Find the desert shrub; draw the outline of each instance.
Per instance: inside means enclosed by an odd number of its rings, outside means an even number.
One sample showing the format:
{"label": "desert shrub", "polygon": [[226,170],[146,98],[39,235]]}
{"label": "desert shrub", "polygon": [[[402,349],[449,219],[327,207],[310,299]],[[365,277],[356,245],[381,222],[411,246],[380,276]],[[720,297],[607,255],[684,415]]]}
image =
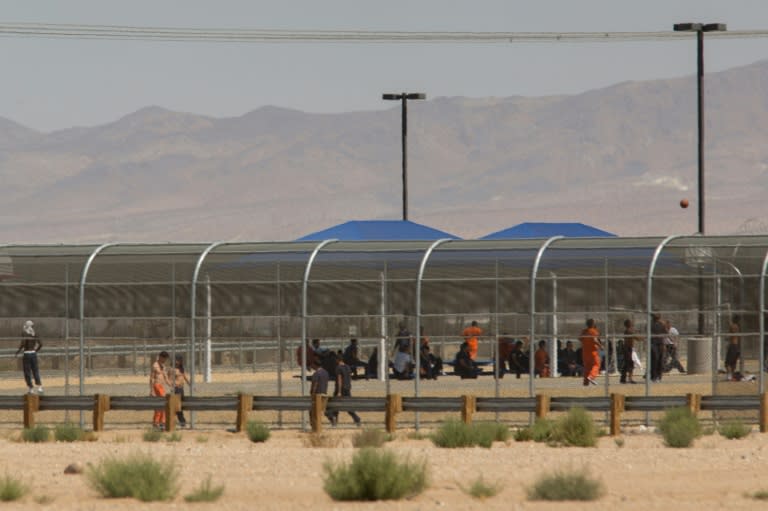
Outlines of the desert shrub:
{"label": "desert shrub", "polygon": [[562,445],[582,447],[592,447],[596,445],[597,441],[597,432],[592,418],[585,409],[578,407],[570,409],[567,415],[557,421],[550,437],[550,442]]}
{"label": "desert shrub", "polygon": [[443,422],[439,429],[432,436],[432,440],[435,445],[439,447],[452,448],[479,446],[489,448],[494,441],[507,441],[510,436],[509,428],[503,424],[492,422],[486,422],[474,424],[466,424],[458,420],[453,419]]}
{"label": "desert shrub", "polygon": [[551,439],[555,425],[554,421],[542,418],[537,418],[533,425],[530,427],[518,429],[515,434],[515,441],[528,441],[532,440],[536,442],[546,442]]}
{"label": "desert shrub", "polygon": [[391,441],[391,435],[379,429],[364,429],[353,437],[352,443],[354,447],[358,448],[371,447],[382,447],[386,442]]}
{"label": "desert shrub", "polygon": [[54,427],[54,437],[56,441],[67,442],[73,442],[83,440],[85,437],[85,432],[77,425],[70,423],[66,423],[62,424],[59,424]]}
{"label": "desert shrub", "polygon": [[471,447],[476,445],[475,435],[471,426],[459,420],[452,419],[443,422],[436,432],[433,434],[431,439],[436,446],[446,448],[450,448]]}
{"label": "desert shrub", "polygon": [[515,431],[514,436],[514,440],[517,442],[525,442],[533,440],[532,430],[529,426],[524,428],[520,428]]}
{"label": "desert shrub", "polygon": [[165,437],[166,442],[180,442],[182,439],[182,435],[178,432],[174,432],[169,434]]}
{"label": "desert shrub", "polygon": [[625,443],[625,439],[622,437],[616,437],[615,439],[614,437],[614,442],[617,447],[620,448],[624,447]]}
{"label": "desert shrub", "polygon": [[502,423],[494,422],[481,422],[473,425],[473,429],[475,434],[477,444],[483,447],[490,447],[492,443],[496,441],[505,442],[509,440],[510,436],[510,431],[508,426]]}
{"label": "desert shrub", "polygon": [[464,492],[475,498],[482,499],[493,497],[501,490],[501,484],[497,482],[491,484],[484,481],[482,476],[479,476],[468,488],[460,487]]}
{"label": "desert shrub", "polygon": [[751,497],[757,500],[768,500],[768,490],[761,490],[752,494]]}
{"label": "desert shrub", "polygon": [[604,488],[601,482],[592,478],[588,474],[572,471],[556,471],[556,472],[542,476],[527,491],[529,500],[568,501],[588,501],[595,500],[604,494]]}
{"label": "desert shrub", "polygon": [[356,452],[349,464],[334,465],[328,462],[324,466],[325,474],[324,489],[329,496],[335,500],[361,500],[365,501],[382,500],[394,500],[418,494],[427,487],[427,472],[425,463],[412,463],[408,460],[400,462],[393,452],[379,449],[365,448]]}
{"label": "desert shrub", "polygon": [[195,440],[196,440],[197,443],[207,443],[209,439],[208,436],[204,435],[198,435]]}
{"label": "desert shrub", "polygon": [[19,480],[7,474],[0,478],[0,501],[6,502],[18,500],[26,494],[28,488]]}
{"label": "desert shrub", "polygon": [[751,428],[738,419],[721,424],[718,430],[723,437],[730,439],[739,439],[745,437],[751,432]]}
{"label": "desert shrub", "polygon": [[158,442],[163,438],[163,433],[164,432],[152,429],[149,429],[144,432],[142,437],[145,442]]}
{"label": "desert shrub", "polygon": [[257,421],[249,421],[246,426],[246,433],[249,439],[253,442],[266,442],[270,436],[270,431],[268,426],[261,422]]}
{"label": "desert shrub", "polygon": [[48,441],[50,437],[50,431],[47,427],[40,425],[29,428],[25,428],[22,432],[22,440],[26,442],[39,443]]}
{"label": "desert shrub", "polygon": [[224,492],[224,485],[218,486],[212,486],[211,476],[209,475],[206,480],[201,483],[200,487],[190,494],[184,496],[185,501],[190,502],[212,502],[218,500]]}
{"label": "desert shrub", "polygon": [[145,502],[171,500],[178,492],[177,482],[179,473],[176,464],[173,460],[162,461],[155,461],[149,454],[137,453],[124,459],[110,458],[101,461],[98,465],[89,467],[87,475],[90,486],[105,498],[120,498],[131,497]]}
{"label": "desert shrub", "polygon": [[660,431],[664,439],[665,444],[670,447],[679,448],[688,447],[692,445],[693,441],[701,435],[702,431],[698,418],[686,407],[678,407],[667,410],[658,425]]}
{"label": "desert shrub", "polygon": [[338,436],[325,433],[315,433],[313,432],[308,434],[303,438],[303,442],[306,447],[321,448],[334,448],[340,445],[342,441],[342,438]]}

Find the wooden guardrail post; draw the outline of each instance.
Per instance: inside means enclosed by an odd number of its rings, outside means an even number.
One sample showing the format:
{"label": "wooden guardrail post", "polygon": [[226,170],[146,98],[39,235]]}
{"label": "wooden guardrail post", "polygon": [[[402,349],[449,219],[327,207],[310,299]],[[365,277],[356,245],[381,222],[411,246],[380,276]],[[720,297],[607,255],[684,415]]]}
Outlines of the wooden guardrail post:
{"label": "wooden guardrail post", "polygon": [[697,416],[700,411],[701,403],[701,397],[699,394],[688,393],[686,396],[686,402],[688,407],[692,413]]}
{"label": "wooden guardrail post", "polygon": [[768,431],[768,393],[763,392],[760,397],[760,407],[759,424],[760,432],[764,433]]}
{"label": "wooden guardrail post", "polygon": [[468,395],[462,395],[462,404],[461,417],[462,421],[466,424],[472,424],[473,415],[476,410],[476,396]]}
{"label": "wooden guardrail post", "polygon": [[239,394],[238,400],[236,426],[236,431],[241,432],[246,430],[249,412],[253,409],[253,395]]}
{"label": "wooden guardrail post", "polygon": [[386,396],[385,425],[387,433],[394,433],[396,430],[396,415],[402,411],[402,396],[398,394],[390,394]]}
{"label": "wooden guardrail post", "polygon": [[545,418],[550,408],[550,396],[546,395],[536,394],[536,406],[535,413],[537,418]]}
{"label": "wooden guardrail post", "polygon": [[99,432],[104,430],[104,418],[105,412],[109,411],[110,407],[110,396],[103,394],[96,394],[94,397],[93,422],[93,428],[94,432]]}
{"label": "wooden guardrail post", "polygon": [[323,394],[312,394],[311,397],[310,424],[313,433],[322,433],[322,417],[324,416],[328,398],[329,397]]}
{"label": "wooden guardrail post", "polygon": [[621,434],[621,416],[625,409],[625,395],[613,393],[610,396],[611,400],[610,405],[610,423],[609,432],[611,436],[617,436]]}
{"label": "wooden guardrail post", "polygon": [[28,394],[30,393],[24,395],[24,410],[23,412],[24,428],[33,428],[35,425],[35,414],[39,409],[40,396],[35,394]]}
{"label": "wooden guardrail post", "polygon": [[165,406],[166,422],[165,431],[170,432],[175,431],[176,419],[176,413],[181,410],[181,397],[179,394],[171,393],[166,396],[166,408]]}

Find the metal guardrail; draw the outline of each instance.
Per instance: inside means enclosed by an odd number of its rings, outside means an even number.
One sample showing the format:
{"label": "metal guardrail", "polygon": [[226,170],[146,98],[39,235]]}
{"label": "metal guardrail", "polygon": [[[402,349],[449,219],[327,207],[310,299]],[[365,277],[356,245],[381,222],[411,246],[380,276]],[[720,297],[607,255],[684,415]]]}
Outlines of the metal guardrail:
{"label": "metal guardrail", "polygon": [[684,406],[688,406],[688,401],[686,396],[626,396],[624,405],[625,411],[661,411],[666,409]]}
{"label": "metal guardrail", "polygon": [[458,412],[462,410],[462,399],[459,397],[402,397],[402,411],[425,412]]}
{"label": "metal guardrail", "polygon": [[558,412],[563,411],[567,411],[575,407],[580,407],[590,411],[610,411],[610,397],[597,397],[551,397],[549,410]]}
{"label": "metal guardrail", "polygon": [[[463,420],[470,421],[474,412],[529,412],[543,418],[548,412],[562,412],[580,406],[590,411],[611,413],[611,434],[619,434],[621,413],[625,411],[662,411],[673,407],[686,406],[695,411],[745,410],[758,412],[761,431],[768,431],[768,395],[730,395],[702,396],[691,394],[684,396],[627,396],[614,394],[609,397],[552,397],[538,394],[535,398],[516,397],[496,398],[467,396],[453,397],[403,397],[399,395],[389,395],[385,397],[337,397],[328,399],[322,396],[264,396],[238,395],[198,397],[187,397],[181,400],[180,396],[172,394],[166,397],[140,396],[110,396],[99,394],[91,396],[52,396],[44,395],[0,396],[0,409],[24,411],[25,428],[34,423],[34,413],[38,411],[57,410],[93,411],[95,431],[103,428],[104,413],[110,410],[146,411],[164,409],[172,416],[172,411],[182,409],[192,411],[236,411],[238,431],[243,429],[249,411],[308,411],[317,418],[327,411],[385,412],[388,432],[395,429],[395,415],[400,412],[461,412]],[[313,429],[319,430],[321,423],[316,418]]]}
{"label": "metal guardrail", "polygon": [[536,409],[536,398],[486,398],[478,397],[476,401],[476,412],[526,412],[533,413]]}
{"label": "metal guardrail", "polygon": [[0,396],[0,409],[9,410],[23,410],[24,406],[24,396]]}
{"label": "metal guardrail", "polygon": [[735,395],[731,396],[723,395],[715,396],[701,396],[701,410],[714,410],[718,411],[731,410],[760,410],[760,395]]}

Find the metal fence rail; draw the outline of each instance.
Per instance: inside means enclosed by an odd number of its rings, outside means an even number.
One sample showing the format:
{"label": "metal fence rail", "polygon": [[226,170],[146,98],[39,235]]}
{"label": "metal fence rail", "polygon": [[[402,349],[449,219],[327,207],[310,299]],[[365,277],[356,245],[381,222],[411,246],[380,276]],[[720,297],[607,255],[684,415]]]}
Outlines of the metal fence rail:
{"label": "metal fence rail", "polygon": [[312,430],[319,431],[323,428],[321,418],[326,411],[343,411],[384,412],[387,430],[393,432],[396,428],[396,415],[401,412],[460,412],[463,421],[470,423],[475,412],[530,412],[543,419],[549,412],[564,412],[576,407],[595,412],[607,412],[611,413],[610,430],[611,435],[620,434],[621,414],[626,411],[658,411],[681,406],[689,407],[694,413],[702,411],[744,410],[758,412],[760,432],[768,432],[768,394],[759,395],[705,396],[690,394],[683,396],[628,396],[613,394],[609,397],[554,397],[539,394],[534,398],[490,398],[470,396],[450,397],[405,397],[393,393],[384,398],[370,397],[343,397],[329,398],[323,395],[300,397],[255,396],[243,394],[232,396],[184,397],[172,394],[165,397],[137,396],[109,396],[102,394],[90,396],[44,396],[29,394],[22,396],[0,396],[0,409],[23,411],[24,427],[34,427],[36,412],[55,410],[92,411],[94,431],[103,430],[105,412],[112,410],[140,411],[166,409],[166,429],[172,431],[175,427],[175,412],[182,410],[195,411],[237,411],[236,431],[243,431],[250,411],[309,411],[312,418]]}

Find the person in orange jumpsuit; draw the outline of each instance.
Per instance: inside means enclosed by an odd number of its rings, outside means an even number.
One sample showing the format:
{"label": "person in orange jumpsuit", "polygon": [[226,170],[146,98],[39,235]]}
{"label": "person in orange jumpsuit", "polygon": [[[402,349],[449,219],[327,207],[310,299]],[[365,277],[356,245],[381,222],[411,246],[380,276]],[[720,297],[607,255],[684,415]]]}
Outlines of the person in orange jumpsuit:
{"label": "person in orange jumpsuit", "polygon": [[596,379],[599,374],[600,366],[600,356],[599,351],[602,346],[599,336],[600,334],[598,330],[594,319],[590,318],[586,321],[586,327],[581,333],[580,339],[582,350],[582,356],[584,371],[584,379],[583,383],[586,387],[590,384],[596,385]]}
{"label": "person in orange jumpsuit", "polygon": [[472,321],[470,326],[466,327],[463,331],[462,334],[469,348],[469,355],[472,360],[476,359],[478,351],[478,338],[483,332],[481,328],[478,325],[477,321]]}
{"label": "person in orange jumpsuit", "polygon": [[537,375],[541,378],[546,378],[550,377],[550,360],[546,348],[546,341],[543,340],[539,342],[539,346],[534,355],[534,359],[535,375]]}

